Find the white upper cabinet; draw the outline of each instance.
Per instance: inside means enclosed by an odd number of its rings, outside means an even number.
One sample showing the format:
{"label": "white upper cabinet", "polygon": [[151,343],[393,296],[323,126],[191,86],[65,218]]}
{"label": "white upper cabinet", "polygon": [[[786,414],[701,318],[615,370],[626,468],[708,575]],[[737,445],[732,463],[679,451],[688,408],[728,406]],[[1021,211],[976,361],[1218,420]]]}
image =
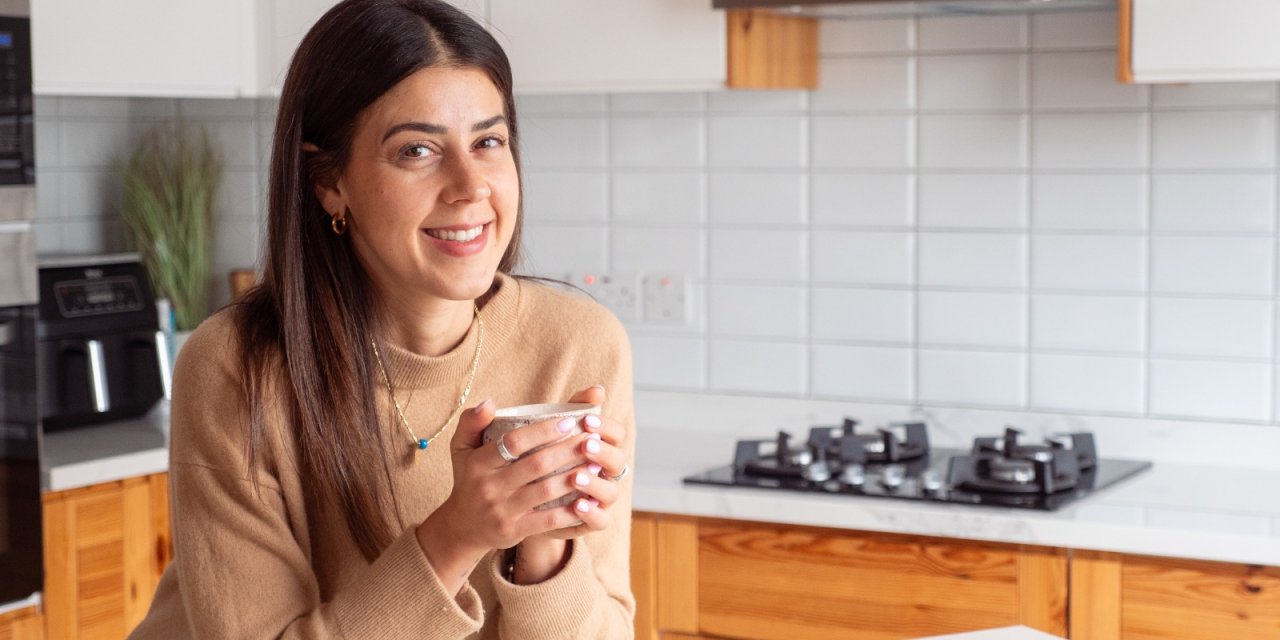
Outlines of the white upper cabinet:
{"label": "white upper cabinet", "polygon": [[506,50],[512,65],[517,93],[621,90],[700,90],[724,87],[726,76],[726,25],[724,12],[711,10],[709,0],[488,0],[488,18],[491,30]]}
{"label": "white upper cabinet", "polygon": [[1127,16],[1131,21],[1131,42],[1128,51],[1131,77],[1126,77],[1125,42],[1121,42],[1121,78],[1135,82],[1173,82],[1271,80],[1280,79],[1280,0],[1121,0],[1121,27]]}
{"label": "white upper cabinet", "polygon": [[79,0],[31,0],[34,93],[40,94],[229,97],[241,94],[254,49],[249,0],[112,0],[103,2]]}

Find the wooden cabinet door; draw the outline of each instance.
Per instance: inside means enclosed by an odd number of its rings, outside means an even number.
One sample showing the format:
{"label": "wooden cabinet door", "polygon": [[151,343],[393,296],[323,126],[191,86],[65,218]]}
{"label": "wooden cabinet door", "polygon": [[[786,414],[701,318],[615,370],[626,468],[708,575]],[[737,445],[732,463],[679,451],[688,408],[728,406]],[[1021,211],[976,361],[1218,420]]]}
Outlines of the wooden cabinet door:
{"label": "wooden cabinet door", "polygon": [[[1270,80],[1280,78],[1280,4],[1274,0],[1120,0],[1121,44],[1121,79],[1137,82],[1172,82]],[[1126,79],[1126,63],[1131,73]]]}
{"label": "wooden cabinet door", "polygon": [[31,607],[0,614],[0,640],[45,640],[43,617],[36,607]]}
{"label": "wooden cabinet door", "polygon": [[171,558],[168,512],[167,474],[159,474],[44,495],[45,561],[46,578],[43,598],[47,636],[63,640],[123,638],[146,615],[160,575]]}
{"label": "wooden cabinet door", "polygon": [[1066,553],[1060,550],[754,523],[700,521],[698,525],[697,608],[698,634],[754,640],[792,640],[804,638],[883,640],[928,636],[1021,624],[1059,635],[1066,633]]}
{"label": "wooden cabinet door", "polygon": [[109,2],[86,2],[82,0],[31,0],[34,92],[38,94],[143,96],[233,97],[245,92],[247,61],[253,56],[251,0],[113,0]]}

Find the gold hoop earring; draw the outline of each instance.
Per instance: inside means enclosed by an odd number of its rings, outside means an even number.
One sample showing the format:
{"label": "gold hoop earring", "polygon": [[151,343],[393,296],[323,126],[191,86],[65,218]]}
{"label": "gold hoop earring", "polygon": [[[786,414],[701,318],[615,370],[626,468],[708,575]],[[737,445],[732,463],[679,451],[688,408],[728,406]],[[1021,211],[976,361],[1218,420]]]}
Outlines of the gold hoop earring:
{"label": "gold hoop earring", "polygon": [[331,216],[331,227],[335,235],[343,235],[347,229],[347,223],[345,216],[341,217],[337,216]]}

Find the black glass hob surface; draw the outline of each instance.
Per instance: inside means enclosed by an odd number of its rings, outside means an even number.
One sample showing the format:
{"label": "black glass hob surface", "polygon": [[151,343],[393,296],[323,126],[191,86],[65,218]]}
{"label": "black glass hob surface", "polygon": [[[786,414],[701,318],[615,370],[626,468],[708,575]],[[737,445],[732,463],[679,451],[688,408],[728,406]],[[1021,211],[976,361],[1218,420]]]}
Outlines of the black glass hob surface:
{"label": "black glass hob surface", "polygon": [[807,440],[800,442],[783,430],[774,439],[738,440],[732,463],[686,477],[685,484],[770,489],[790,491],[1045,510],[1054,510],[1152,467],[1149,461],[1098,457],[1092,433],[1063,434],[1041,441],[1029,441],[1016,429],[1006,428],[1002,435],[975,439],[970,449],[930,447],[924,423],[897,423],[871,431],[862,430],[854,419],[845,419],[842,425],[811,428]]}

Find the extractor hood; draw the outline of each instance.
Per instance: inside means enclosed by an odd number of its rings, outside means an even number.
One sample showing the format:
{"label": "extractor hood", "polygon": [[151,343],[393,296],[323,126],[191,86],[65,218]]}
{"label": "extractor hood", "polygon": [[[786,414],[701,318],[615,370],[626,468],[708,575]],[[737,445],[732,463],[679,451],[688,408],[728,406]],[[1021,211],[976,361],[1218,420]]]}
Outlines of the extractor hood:
{"label": "extractor hood", "polygon": [[1115,0],[805,0],[800,2],[784,0],[712,0],[713,9],[767,9],[791,15],[821,18],[845,19],[891,17],[945,15],[1001,15],[1037,12],[1081,10],[1113,10],[1116,5]]}

